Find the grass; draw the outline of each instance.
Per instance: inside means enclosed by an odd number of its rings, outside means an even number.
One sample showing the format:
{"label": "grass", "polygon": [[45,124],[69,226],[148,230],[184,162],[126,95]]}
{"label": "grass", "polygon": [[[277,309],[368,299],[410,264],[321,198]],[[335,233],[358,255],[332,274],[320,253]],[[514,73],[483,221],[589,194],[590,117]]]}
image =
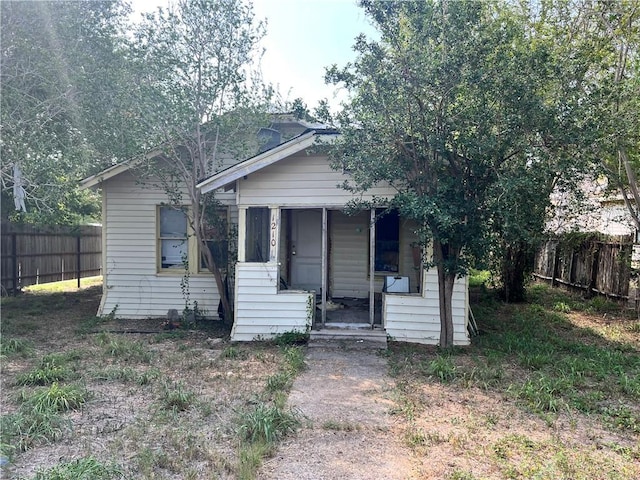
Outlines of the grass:
{"label": "grass", "polygon": [[72,461],[63,463],[47,469],[39,469],[34,477],[31,478],[34,480],[113,480],[126,478],[122,468],[116,464],[105,464],[92,457],[84,457]]}
{"label": "grass", "polygon": [[43,361],[39,366],[28,372],[22,373],[17,377],[16,384],[21,385],[41,385],[39,386],[49,385],[55,382],[63,381],[69,378],[70,374],[69,369],[62,365],[59,365],[53,362]]}
{"label": "grass", "polygon": [[116,335],[105,332],[100,332],[96,338],[96,343],[102,347],[104,352],[107,356],[114,357],[129,362],[134,362],[149,363],[152,358],[152,352],[144,345],[138,341],[130,340],[120,335]]}
{"label": "grass", "polygon": [[21,408],[18,412],[3,415],[0,419],[0,455],[10,459],[17,453],[26,451],[36,445],[57,441],[62,438],[68,424],[57,411],[39,411],[28,408]]}
{"label": "grass", "polygon": [[[44,479],[55,469],[69,469],[65,464],[55,465],[56,457],[90,459],[108,468],[110,457],[119,459],[124,478],[254,478],[264,458],[273,454],[282,438],[295,432],[304,420],[297,412],[286,409],[286,398],[296,375],[305,369],[303,352],[292,339],[278,345],[268,342],[247,345],[223,343],[222,351],[208,347],[209,330],[153,336],[109,333],[87,334],[82,325],[100,326],[95,321],[100,289],[90,288],[76,292],[32,293],[2,300],[3,379],[0,451],[13,462],[2,471],[3,477],[30,478],[25,466],[41,463]],[[449,350],[392,343],[386,355],[395,386],[388,394],[397,429],[389,431],[415,453],[413,459],[447,458],[446,470],[430,478],[613,478],[627,480],[639,478],[640,323],[636,317],[628,318],[614,303],[593,299],[586,301],[558,290],[535,286],[529,293],[529,304],[503,305],[485,295],[473,311],[484,334],[475,338],[470,348]],[[327,433],[357,431],[357,424],[329,420],[320,426]],[[55,379],[55,367],[65,368],[69,376]],[[34,380],[17,382],[25,378],[48,378],[41,386]],[[91,449],[98,439],[103,447],[98,454]],[[82,466],[75,466],[70,478],[77,478]],[[79,393],[75,404],[73,390]]]}
{"label": "grass", "polygon": [[[153,335],[126,333],[99,332],[105,321],[96,317],[101,291],[99,287],[84,288],[78,291],[64,287],[47,291],[43,288],[29,290],[19,296],[2,298],[2,359],[3,387],[0,393],[3,409],[0,419],[0,455],[10,462],[2,467],[2,478],[32,478],[31,465],[40,465],[40,478],[83,478],[83,469],[87,470],[86,478],[152,478],[254,478],[257,466],[277,447],[277,441],[246,440],[239,431],[251,428],[249,422],[241,429],[243,415],[279,438],[288,432],[287,415],[295,415],[285,407],[287,393],[295,376],[304,366],[303,352],[289,341],[279,345],[266,341],[248,346],[221,342],[222,352],[209,346],[207,338],[228,338],[228,331],[214,322],[198,324],[193,331],[181,330]],[[111,468],[110,458],[121,459],[116,470],[101,473],[100,466]],[[139,331],[153,330],[146,321],[139,320]],[[102,448],[95,450],[96,440]],[[63,457],[66,463],[56,464]]]}
{"label": "grass", "polygon": [[279,346],[281,361],[278,371],[267,378],[265,384],[265,394],[254,404],[239,415],[237,422],[237,432],[240,442],[236,471],[239,479],[248,480],[253,479],[264,458],[272,454],[278,441],[287,436],[293,434],[300,428],[302,421],[299,413],[286,407],[286,396],[292,385],[296,375],[300,373],[305,367],[303,352],[296,341],[292,341],[296,336],[287,336],[287,341],[275,342]]}
{"label": "grass", "polygon": [[[640,336],[634,334],[637,323],[621,306],[605,299],[596,298],[588,300],[542,285],[535,285],[528,291],[529,303],[517,305],[504,305],[492,300],[473,306],[475,315],[484,334],[474,338],[474,344],[466,349],[443,350],[416,346],[393,345],[389,354],[390,370],[396,378],[394,413],[401,415],[407,420],[405,442],[412,448],[427,453],[437,447],[428,434],[437,430],[436,426],[426,429],[420,420],[429,414],[432,400],[422,389],[434,385],[442,385],[431,392],[448,392],[468,398],[464,391],[478,391],[491,398],[501,398],[503,416],[513,408],[541,423],[540,430],[548,429],[548,436],[543,441],[526,433],[504,436],[492,446],[492,459],[502,478],[635,478],[638,472],[636,455],[640,429]],[[629,443],[605,449],[598,441],[574,444],[555,435],[558,430],[569,429],[567,435],[577,434],[586,422],[594,422],[601,436],[618,435]],[[465,429],[461,436],[500,430],[502,416],[487,412],[482,422],[463,417],[460,421]],[[465,478],[475,472],[462,468],[452,468],[448,478]],[[476,439],[481,449],[489,448],[484,437]],[[439,437],[448,446],[453,446],[452,437]]]}
{"label": "grass", "polygon": [[16,338],[12,338],[6,339],[2,338],[0,345],[0,355],[5,356],[17,355],[28,356],[33,352],[33,347],[30,342],[22,339]]}
{"label": "grass", "polygon": [[241,440],[253,444],[257,443],[272,444],[284,437],[294,433],[300,427],[301,422],[298,414],[285,408],[284,406],[276,404],[270,405],[260,403],[250,410],[240,416],[238,430]]}
{"label": "grass", "polygon": [[55,381],[51,386],[37,390],[33,392],[22,392],[20,400],[26,406],[35,412],[64,412],[78,409],[83,406],[89,397],[89,392],[84,388],[73,384],[67,385],[60,385]]}
{"label": "grass", "polygon": [[193,404],[196,398],[196,395],[185,387],[182,383],[171,383],[163,385],[163,393],[161,399],[161,404],[164,409],[170,410],[176,412],[182,412],[188,410]]}

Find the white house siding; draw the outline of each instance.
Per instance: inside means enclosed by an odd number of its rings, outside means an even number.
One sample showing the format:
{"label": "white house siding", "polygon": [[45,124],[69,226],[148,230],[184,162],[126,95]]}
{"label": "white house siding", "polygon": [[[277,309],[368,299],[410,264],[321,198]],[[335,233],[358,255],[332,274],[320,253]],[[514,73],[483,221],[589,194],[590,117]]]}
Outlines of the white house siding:
{"label": "white house siding", "polygon": [[[348,177],[340,172],[332,170],[326,155],[309,155],[301,152],[247,176],[247,178],[239,180],[238,191],[238,206],[265,206],[269,205],[285,207],[291,206],[326,207],[334,206],[342,208],[347,202],[353,198],[353,194],[339,187]],[[369,199],[374,195],[381,196],[390,195],[390,190],[383,188],[373,188],[362,199]]]}
{"label": "white house siding", "polygon": [[[395,340],[409,342],[435,345],[439,343],[440,331],[439,300],[437,274],[434,268],[423,273],[424,288],[422,295],[416,294],[407,295],[397,294],[385,294],[383,302],[383,320],[387,334]],[[467,277],[455,281],[452,302],[455,345],[466,345],[470,344],[467,328],[468,309],[467,286]]]}
{"label": "white house siding", "polygon": [[[163,190],[138,184],[131,172],[126,172],[107,181],[102,185],[105,217],[104,222],[105,259],[103,297],[98,315],[104,315],[114,312],[117,317],[134,319],[165,316],[168,310],[174,308],[180,311],[185,305],[180,284],[183,277],[182,273],[157,273],[157,260],[156,221],[158,205],[168,201]],[[212,274],[191,274],[189,281],[190,301],[198,301],[198,306],[211,316],[217,317],[219,298]],[[223,203],[233,204],[234,197],[232,193],[218,196]],[[230,217],[237,220],[237,213],[233,208]]]}
{"label": "white house siding", "polygon": [[290,331],[306,332],[311,326],[312,316],[315,310],[313,294],[308,292],[287,290],[278,292],[279,274],[279,266],[274,263],[238,263],[236,267],[235,286],[235,319],[231,335],[231,341],[250,341],[258,339],[269,339],[278,334]]}

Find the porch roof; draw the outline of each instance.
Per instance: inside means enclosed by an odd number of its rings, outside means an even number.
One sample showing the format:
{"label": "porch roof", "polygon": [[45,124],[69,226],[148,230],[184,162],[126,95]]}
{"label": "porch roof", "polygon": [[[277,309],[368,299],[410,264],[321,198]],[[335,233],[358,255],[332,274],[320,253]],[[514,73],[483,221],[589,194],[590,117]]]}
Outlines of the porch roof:
{"label": "porch roof", "polygon": [[283,143],[217,173],[203,180],[196,185],[203,194],[226,186],[236,181],[241,178],[264,168],[319,143],[327,144],[332,143],[340,133],[335,129],[328,129],[312,129],[308,130],[286,142]]}

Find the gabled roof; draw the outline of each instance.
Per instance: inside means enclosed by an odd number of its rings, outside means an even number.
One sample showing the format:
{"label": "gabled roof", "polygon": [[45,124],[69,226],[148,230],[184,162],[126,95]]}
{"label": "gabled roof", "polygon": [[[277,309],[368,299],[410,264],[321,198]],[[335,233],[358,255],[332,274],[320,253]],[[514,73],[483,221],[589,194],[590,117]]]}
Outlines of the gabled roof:
{"label": "gabled roof", "polygon": [[[98,173],[88,177],[80,181],[80,189],[86,189],[98,186],[103,182],[123,173],[148,160],[155,158],[163,153],[161,147],[157,147],[145,154],[142,154],[112,166]],[[272,114],[272,125],[279,125],[296,124],[301,126],[306,129],[303,134],[308,132],[313,129],[318,132],[323,131],[328,131],[326,125],[319,123],[312,123],[297,118],[291,113]],[[294,140],[299,137],[294,137]],[[289,142],[285,142],[283,145]]]}
{"label": "gabled roof", "polygon": [[285,142],[226,169],[216,173],[200,182],[196,185],[204,194],[228,185],[243,177],[255,172],[304,150],[318,143],[332,143],[339,134],[338,130],[326,128],[309,130]]}
{"label": "gabled roof", "polygon": [[94,175],[88,177],[80,181],[80,189],[86,189],[98,186],[105,181],[127,171],[145,161],[150,160],[162,154],[162,151],[158,149],[154,149],[146,154],[138,156],[112,166]]}

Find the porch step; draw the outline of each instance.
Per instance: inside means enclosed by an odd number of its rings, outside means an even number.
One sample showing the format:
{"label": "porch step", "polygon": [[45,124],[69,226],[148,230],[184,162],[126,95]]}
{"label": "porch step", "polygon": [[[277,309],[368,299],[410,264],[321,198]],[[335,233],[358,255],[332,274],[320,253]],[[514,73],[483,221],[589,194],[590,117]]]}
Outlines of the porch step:
{"label": "porch step", "polygon": [[385,349],[387,346],[387,335],[385,331],[381,329],[371,330],[369,324],[364,324],[367,328],[359,327],[354,328],[354,324],[350,324],[349,327],[332,328],[331,324],[326,324],[325,328],[321,330],[311,330],[308,346],[312,347],[370,348]]}

